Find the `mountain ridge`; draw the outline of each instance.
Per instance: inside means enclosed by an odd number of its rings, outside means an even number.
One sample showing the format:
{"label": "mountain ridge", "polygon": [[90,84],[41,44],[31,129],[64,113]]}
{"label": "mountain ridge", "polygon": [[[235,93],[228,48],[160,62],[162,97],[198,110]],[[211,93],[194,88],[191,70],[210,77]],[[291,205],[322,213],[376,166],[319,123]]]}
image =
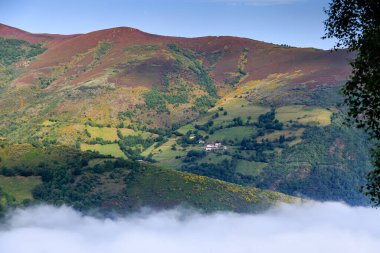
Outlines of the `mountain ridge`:
{"label": "mountain ridge", "polygon": [[[246,81],[262,79],[273,73],[284,73],[301,69],[300,63],[307,63],[312,60],[319,64],[324,64],[332,60],[328,59],[330,52],[321,50],[294,48],[280,48],[276,45],[257,41],[250,39],[226,36],[218,37],[205,37],[193,38],[171,37],[150,34],[142,32],[133,28],[124,27],[120,28],[112,28],[64,38],[58,42],[54,42],[46,52],[40,56],[41,60],[31,64],[31,68],[36,70],[67,61],[72,57],[78,54],[95,47],[102,40],[108,40],[115,44],[115,48],[110,48],[114,58],[119,56],[122,52],[123,48],[129,45],[162,43],[166,44],[171,43],[178,44],[193,51],[199,48],[203,48],[203,53],[208,55],[218,50],[220,51],[224,48],[228,49],[227,55],[223,59],[222,64],[217,64],[214,73],[215,80],[219,83],[223,82],[226,77],[225,73],[233,71],[232,66],[228,66],[230,61],[237,61],[240,48],[247,48],[252,51],[256,51],[257,57],[249,57],[253,59],[261,59],[265,56],[271,63],[271,67],[263,62],[252,61],[247,63],[248,72],[252,72],[252,74]],[[350,69],[348,65],[345,69],[342,69],[340,74],[333,80],[329,83],[344,79],[349,73]],[[287,67],[286,64],[273,65],[274,59],[283,59],[291,66]],[[335,64],[343,64],[345,51],[338,51],[336,59],[342,59],[343,61]],[[131,31],[138,32],[133,36],[129,36]],[[289,58],[283,58],[292,54],[297,54]],[[276,68],[269,72],[268,68]],[[313,55],[311,60],[307,55]],[[113,59],[117,63],[120,59]],[[102,67],[109,67],[109,65],[103,65]],[[299,81],[305,81],[307,77]],[[291,51],[283,53],[284,50]],[[251,65],[254,64],[255,68]],[[248,54],[254,54],[253,52]],[[314,52],[314,54],[309,53]]]}
{"label": "mountain ridge", "polygon": [[37,33],[32,33],[1,23],[0,24],[0,36],[12,39],[20,39],[25,40],[32,43],[37,43],[44,42],[44,40],[48,41],[65,39],[77,36],[79,34],[65,35],[59,34]]}

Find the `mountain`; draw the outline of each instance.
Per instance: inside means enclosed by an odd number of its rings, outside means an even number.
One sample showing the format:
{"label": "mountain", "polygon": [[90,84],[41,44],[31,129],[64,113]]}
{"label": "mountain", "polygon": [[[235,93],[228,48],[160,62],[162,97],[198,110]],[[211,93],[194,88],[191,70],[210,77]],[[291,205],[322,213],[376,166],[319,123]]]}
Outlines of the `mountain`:
{"label": "mountain", "polygon": [[[369,144],[364,134],[343,124],[344,118],[340,88],[352,70],[347,62],[353,56],[344,50],[332,52],[311,48],[296,48],[285,45],[278,45],[242,38],[224,36],[218,37],[184,38],[152,35],[133,28],[121,27],[74,35],[33,34],[0,24],[0,134],[5,146],[31,145],[39,150],[63,146],[82,152],[97,152],[106,160],[112,161],[117,158],[144,162],[149,168],[157,166],[176,177],[188,172],[204,176],[209,180],[221,180],[246,187],[255,187],[320,200],[341,200],[353,204],[367,204],[367,200],[358,190],[365,181],[365,175],[371,168],[368,150]],[[16,175],[19,164],[6,163],[10,159],[3,156],[0,165],[9,174]],[[41,200],[64,201],[56,196],[40,195]],[[159,197],[164,199],[171,194],[165,192]],[[27,163],[33,163],[35,150]],[[49,189],[48,181],[42,184]],[[139,192],[140,198],[147,193]],[[151,198],[147,202],[139,201],[149,205]],[[182,200],[185,196],[175,196]],[[49,180],[56,180],[52,175]]]}
{"label": "mountain", "polygon": [[[22,71],[8,88],[3,88],[4,97],[1,101],[3,112],[8,114],[25,113],[36,119],[62,118],[79,123],[90,121],[100,124],[121,124],[119,115],[132,113],[134,122],[153,128],[167,129],[193,120],[197,117],[219,98],[236,92],[236,88],[245,85],[245,94],[234,94],[248,96],[253,102],[281,105],[306,103],[312,105],[316,104],[318,99],[328,100],[331,94],[330,90],[340,86],[351,70],[346,60],[349,56],[346,52],[340,51],[333,54],[327,51],[291,48],[245,39],[229,37],[210,37],[190,39],[151,35],[132,28],[115,28],[82,35],[60,37],[56,40],[57,35],[44,35],[47,39],[42,42],[46,50],[34,60],[21,60],[17,64],[22,66],[12,72]],[[12,32],[0,33],[3,37],[14,34],[12,37],[36,39],[43,35],[32,35],[16,30]],[[282,94],[266,94],[271,91],[263,90],[264,82],[276,82],[279,89],[272,87]],[[22,141],[33,135],[35,124],[28,133],[23,127],[17,134]],[[59,142],[72,145],[78,135],[73,138],[59,138]],[[337,101],[325,101],[325,106],[330,106]],[[156,91],[166,91],[164,95]],[[253,95],[248,94],[254,89]],[[319,96],[314,99],[309,96]]]}

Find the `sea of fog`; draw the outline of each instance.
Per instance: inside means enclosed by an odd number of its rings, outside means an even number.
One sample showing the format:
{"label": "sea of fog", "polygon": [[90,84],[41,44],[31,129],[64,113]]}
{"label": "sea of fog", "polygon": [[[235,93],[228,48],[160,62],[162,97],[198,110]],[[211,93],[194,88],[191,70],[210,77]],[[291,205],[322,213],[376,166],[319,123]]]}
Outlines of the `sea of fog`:
{"label": "sea of fog", "polygon": [[9,214],[6,223],[0,224],[0,253],[146,253],[150,252],[161,253],[201,253],[205,252],[226,253],[272,253],[277,252],[288,253],[326,253],[336,252],[353,253],[380,253],[380,210],[362,207],[352,207],[339,203],[308,203],[296,205],[282,205],[260,214],[249,214],[221,213],[206,215],[182,209],[158,212],[142,212],[115,219],[100,219],[82,215],[68,207],[41,206],[16,210]]}

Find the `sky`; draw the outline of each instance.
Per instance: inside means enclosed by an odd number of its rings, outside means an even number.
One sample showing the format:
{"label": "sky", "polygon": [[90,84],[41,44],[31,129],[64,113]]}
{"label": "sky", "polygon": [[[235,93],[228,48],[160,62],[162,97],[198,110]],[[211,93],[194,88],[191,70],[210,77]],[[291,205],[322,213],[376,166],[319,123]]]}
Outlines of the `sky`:
{"label": "sky", "polygon": [[101,219],[83,215],[67,207],[38,206],[15,210],[10,213],[6,223],[0,223],[0,253],[39,253],[43,252],[66,253],[120,253],[131,252],[148,253],[152,252],[159,253],[209,253],[213,252],[224,253],[245,253],[249,252],[272,253],[319,253],[323,252],[334,253],[378,253],[380,246],[380,214],[377,209],[366,207],[352,207],[339,203],[319,203],[290,204],[283,204],[263,213],[257,214],[218,213],[210,214],[200,214],[189,210],[179,209],[157,212],[142,212],[128,215],[114,219]]}
{"label": "sky", "polygon": [[324,49],[329,49],[333,48],[334,41],[320,39],[324,34],[323,21],[327,18],[322,9],[328,6],[329,0],[102,0],[53,0],[0,0],[0,23],[16,27],[33,33],[54,33],[65,34],[84,33],[107,28],[122,26],[132,27],[147,32],[155,34],[188,37],[196,37],[212,35],[218,36],[225,35],[244,37],[279,44],[286,44],[299,47],[312,47]]}

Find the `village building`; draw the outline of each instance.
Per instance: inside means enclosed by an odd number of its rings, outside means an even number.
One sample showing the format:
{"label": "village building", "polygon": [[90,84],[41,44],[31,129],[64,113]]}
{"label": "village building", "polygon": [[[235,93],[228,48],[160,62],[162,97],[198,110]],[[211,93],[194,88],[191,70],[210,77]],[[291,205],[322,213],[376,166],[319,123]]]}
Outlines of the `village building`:
{"label": "village building", "polygon": [[204,146],[205,151],[213,151],[221,149],[226,150],[228,149],[227,146],[223,146],[221,143],[217,142],[217,143],[208,144]]}

